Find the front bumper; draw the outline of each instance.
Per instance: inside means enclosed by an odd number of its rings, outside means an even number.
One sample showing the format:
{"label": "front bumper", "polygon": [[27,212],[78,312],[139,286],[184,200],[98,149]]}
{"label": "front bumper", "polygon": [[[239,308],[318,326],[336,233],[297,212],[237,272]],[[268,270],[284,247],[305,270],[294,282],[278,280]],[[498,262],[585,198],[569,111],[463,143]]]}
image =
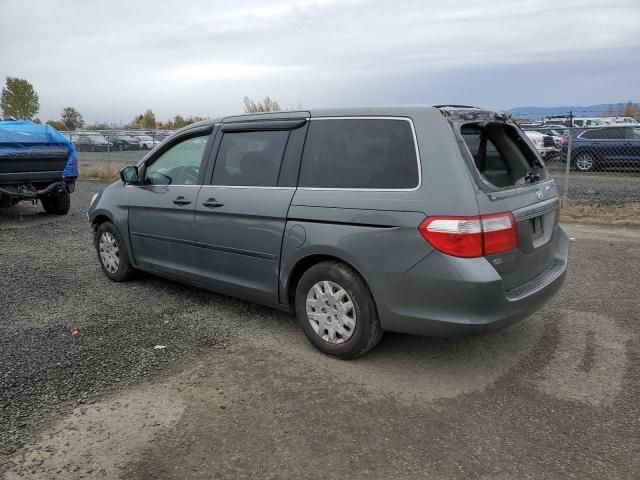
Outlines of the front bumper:
{"label": "front bumper", "polygon": [[453,257],[434,251],[406,273],[370,274],[371,284],[379,311],[382,327],[386,331],[429,336],[455,336],[481,333],[503,327],[528,317],[544,306],[560,289],[566,277],[569,240],[565,232],[558,226],[554,260],[549,268],[525,284],[505,292],[500,275],[485,258],[466,259]]}

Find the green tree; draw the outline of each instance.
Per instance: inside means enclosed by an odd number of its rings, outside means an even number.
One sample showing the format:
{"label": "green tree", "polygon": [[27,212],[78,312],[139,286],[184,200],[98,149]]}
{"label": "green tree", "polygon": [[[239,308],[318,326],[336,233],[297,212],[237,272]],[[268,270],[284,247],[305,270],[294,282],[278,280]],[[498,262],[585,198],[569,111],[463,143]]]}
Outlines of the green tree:
{"label": "green tree", "polygon": [[267,95],[262,102],[253,100],[246,96],[243,99],[244,109],[245,113],[253,113],[270,112],[281,111],[281,108],[277,101],[273,100]]}
{"label": "green tree", "polygon": [[28,120],[34,117],[39,111],[40,106],[39,102],[39,98],[33,87],[27,80],[14,77],[6,77],[6,84],[2,90],[0,105],[4,116],[11,116],[21,120]]}
{"label": "green tree", "polygon": [[50,120],[45,123],[51,126],[57,130],[64,130],[66,129],[65,124],[61,121],[54,120]]}
{"label": "green tree", "polygon": [[85,123],[82,115],[73,107],[65,107],[61,115],[61,121],[64,125],[66,130],[73,131],[83,127]]}
{"label": "green tree", "polygon": [[142,116],[140,123],[141,128],[155,128],[156,124],[156,119],[155,114],[151,111],[153,110],[148,109]]}
{"label": "green tree", "polygon": [[169,122],[172,124],[172,128],[174,128],[178,129],[183,127],[189,124],[190,123],[189,121],[184,119],[181,115],[177,114],[174,118],[172,122]]}

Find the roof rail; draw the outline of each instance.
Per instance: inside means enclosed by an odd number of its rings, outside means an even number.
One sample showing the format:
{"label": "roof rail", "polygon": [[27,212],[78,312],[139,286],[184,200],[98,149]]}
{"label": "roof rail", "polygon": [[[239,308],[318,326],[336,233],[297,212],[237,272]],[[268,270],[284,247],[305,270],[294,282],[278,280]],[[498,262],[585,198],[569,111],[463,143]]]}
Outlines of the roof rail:
{"label": "roof rail", "polygon": [[444,104],[442,105],[434,105],[434,107],[439,109],[442,108],[478,108],[480,107],[466,105],[450,104]]}

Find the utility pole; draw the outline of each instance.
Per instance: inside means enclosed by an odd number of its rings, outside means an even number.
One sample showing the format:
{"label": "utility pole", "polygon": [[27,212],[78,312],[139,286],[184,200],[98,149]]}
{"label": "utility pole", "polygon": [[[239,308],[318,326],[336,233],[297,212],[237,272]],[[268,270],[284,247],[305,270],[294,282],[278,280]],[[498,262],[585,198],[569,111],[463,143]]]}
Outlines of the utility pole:
{"label": "utility pole", "polygon": [[572,110],[570,110],[569,115],[569,127],[573,127],[573,114]]}

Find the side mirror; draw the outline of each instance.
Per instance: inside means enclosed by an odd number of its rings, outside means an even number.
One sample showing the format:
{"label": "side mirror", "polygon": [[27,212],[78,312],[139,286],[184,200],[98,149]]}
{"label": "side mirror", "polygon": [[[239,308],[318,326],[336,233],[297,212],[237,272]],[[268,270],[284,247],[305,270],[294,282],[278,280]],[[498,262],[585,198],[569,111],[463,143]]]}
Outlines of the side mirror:
{"label": "side mirror", "polygon": [[137,166],[127,166],[120,170],[120,176],[123,183],[128,184],[134,184],[139,182],[138,174],[138,170]]}

